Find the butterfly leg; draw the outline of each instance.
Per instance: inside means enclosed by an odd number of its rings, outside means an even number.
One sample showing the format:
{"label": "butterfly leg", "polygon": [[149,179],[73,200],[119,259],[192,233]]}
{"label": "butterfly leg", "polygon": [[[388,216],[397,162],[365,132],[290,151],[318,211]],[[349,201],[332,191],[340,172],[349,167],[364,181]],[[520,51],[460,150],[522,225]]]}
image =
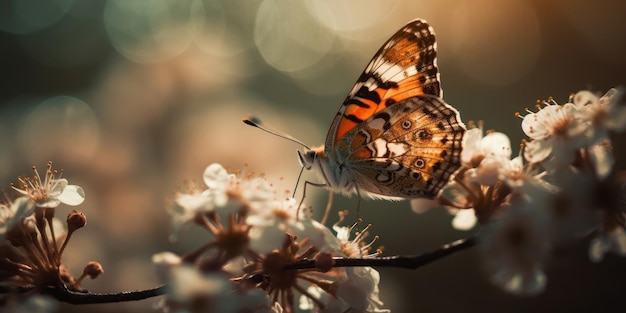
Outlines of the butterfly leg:
{"label": "butterfly leg", "polygon": [[314,183],[309,181],[305,181],[304,184],[302,197],[300,202],[297,208],[296,217],[297,220],[299,220],[299,214],[300,208],[302,205],[306,196],[306,194],[307,186],[310,185],[315,187],[319,187],[323,188],[328,186],[327,184],[321,183]]}
{"label": "butterfly leg", "polygon": [[[355,190],[357,197],[357,219],[360,219],[360,210],[361,198],[362,198],[358,187],[359,186],[355,185]],[[356,229],[358,232],[358,227]]]}
{"label": "butterfly leg", "polygon": [[334,193],[333,192],[329,190],[327,205],[325,209],[323,217],[320,221],[321,224],[325,225],[331,208],[332,207],[333,197]]}

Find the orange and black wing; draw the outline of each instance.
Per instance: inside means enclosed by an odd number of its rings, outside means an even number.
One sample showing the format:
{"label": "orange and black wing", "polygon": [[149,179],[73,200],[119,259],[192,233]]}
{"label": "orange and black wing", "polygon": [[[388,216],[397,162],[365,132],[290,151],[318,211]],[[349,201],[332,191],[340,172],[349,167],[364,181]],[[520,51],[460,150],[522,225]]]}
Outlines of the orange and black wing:
{"label": "orange and black wing", "polygon": [[332,123],[326,138],[325,147],[326,152],[331,152],[336,143],[348,132],[375,114],[390,106],[412,97],[425,94],[442,98],[442,92],[438,68],[436,62],[436,44],[434,30],[423,20],[419,19],[408,23],[398,31],[379,49],[357,81],[355,85],[344,101]]}

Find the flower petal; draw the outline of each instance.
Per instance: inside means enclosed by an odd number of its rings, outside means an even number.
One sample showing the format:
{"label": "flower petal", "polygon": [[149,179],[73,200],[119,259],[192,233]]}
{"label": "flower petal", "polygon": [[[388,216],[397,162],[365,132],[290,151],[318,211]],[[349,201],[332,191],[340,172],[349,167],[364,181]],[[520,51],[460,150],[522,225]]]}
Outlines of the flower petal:
{"label": "flower petal", "polygon": [[31,215],[34,211],[35,207],[33,202],[27,197],[19,197],[12,202],[9,207],[5,205],[0,205],[0,226],[0,243],[2,243],[5,239],[4,235],[14,226],[19,223],[25,218]]}
{"label": "flower petal", "polygon": [[482,130],[478,128],[474,128],[466,131],[465,135],[463,137],[461,157],[462,162],[469,163],[476,154],[479,153],[478,148],[479,150],[480,143],[482,136]]}
{"label": "flower petal", "polygon": [[458,212],[455,216],[452,222],[452,226],[456,229],[465,231],[470,230],[476,225],[477,221],[476,215],[474,210],[470,209],[463,209]]}
{"label": "flower petal", "polygon": [[498,132],[493,132],[488,134],[481,140],[480,145],[481,149],[485,155],[489,156],[500,157],[504,157],[509,160],[511,156],[511,147],[510,140],[506,134]]}
{"label": "flower petal", "polygon": [[471,175],[470,177],[472,181],[475,181],[482,185],[487,186],[494,186],[498,181],[500,174],[501,169],[507,164],[500,161],[508,161],[508,159],[498,158],[485,158],[476,169],[472,169],[474,170],[466,172]]}
{"label": "flower petal", "polygon": [[280,228],[278,224],[276,224],[269,227],[252,227],[249,232],[250,242],[250,248],[254,251],[261,254],[265,254],[270,252],[281,245],[285,240],[286,235],[284,230]]}
{"label": "flower petal", "polygon": [[411,209],[416,213],[420,214],[424,213],[432,208],[437,206],[438,204],[437,200],[433,199],[419,198],[415,199],[410,200]]}
{"label": "flower petal", "polygon": [[82,204],[85,199],[85,193],[82,187],[75,185],[67,185],[58,197],[58,200],[65,204],[69,205],[74,206]]}
{"label": "flower petal", "polygon": [[[521,125],[522,129],[527,136],[533,139],[542,139],[550,135],[548,127],[543,123],[543,119],[541,119],[539,114],[535,113],[532,113],[525,116],[522,121]],[[542,109],[545,110],[551,107],[549,107]]]}
{"label": "flower petal", "polygon": [[203,174],[203,179],[206,185],[211,189],[225,189],[226,187],[225,185],[228,181],[229,174],[223,166],[217,163],[213,163],[213,164],[208,165]]}
{"label": "flower petal", "polygon": [[533,140],[525,144],[524,152],[524,156],[526,160],[532,163],[536,163],[540,162],[544,160],[551,154],[552,150],[551,140]]}
{"label": "flower petal", "polygon": [[584,91],[580,91],[574,95],[573,100],[573,104],[579,107],[582,107],[587,105],[596,103],[598,101],[598,97],[589,91],[585,90]]}
{"label": "flower petal", "polygon": [[599,144],[590,147],[588,151],[590,159],[595,168],[595,172],[599,179],[603,180],[610,174],[612,169],[615,162],[614,157],[610,150],[610,144],[607,145]]}
{"label": "flower petal", "polygon": [[52,186],[49,191],[48,194],[50,198],[55,198],[59,197],[60,193],[61,195],[68,185],[68,180],[63,178],[61,179],[57,179],[53,180],[53,182]]}

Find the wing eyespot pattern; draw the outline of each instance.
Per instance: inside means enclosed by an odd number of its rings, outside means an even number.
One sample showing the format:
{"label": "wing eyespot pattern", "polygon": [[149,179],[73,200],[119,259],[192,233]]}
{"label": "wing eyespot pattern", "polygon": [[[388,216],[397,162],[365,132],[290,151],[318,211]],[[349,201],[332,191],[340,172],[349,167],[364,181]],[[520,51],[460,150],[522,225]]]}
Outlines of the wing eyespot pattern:
{"label": "wing eyespot pattern", "polygon": [[417,158],[414,163],[414,164],[417,169],[422,169],[424,168],[426,164],[423,158]]}

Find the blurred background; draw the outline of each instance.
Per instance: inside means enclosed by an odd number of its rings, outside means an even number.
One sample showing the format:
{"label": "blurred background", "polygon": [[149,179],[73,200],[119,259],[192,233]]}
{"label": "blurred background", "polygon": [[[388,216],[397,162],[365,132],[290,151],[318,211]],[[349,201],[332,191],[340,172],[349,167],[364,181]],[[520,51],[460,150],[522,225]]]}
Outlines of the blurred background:
{"label": "blurred background", "polygon": [[[88,261],[97,260],[103,264],[106,274],[83,285],[92,292],[115,292],[149,288],[158,284],[152,270],[150,256],[161,251],[185,252],[208,240],[206,233],[195,230],[182,234],[177,243],[169,243],[169,221],[166,208],[175,190],[191,179],[200,182],[203,169],[215,161],[235,170],[248,164],[248,172],[263,173],[280,189],[292,190],[299,169],[294,144],[242,124],[241,118],[253,114],[310,145],[321,144],[336,110],[375,51],[394,32],[413,18],[424,18],[436,29],[438,44],[438,60],[446,101],[459,109],[464,120],[484,120],[486,128],[508,133],[514,146],[524,137],[514,112],[533,106],[536,100],[554,96],[559,103],[565,103],[571,93],[584,89],[601,92],[626,84],[626,6],[618,1],[573,2],[564,0],[390,1],[360,0],[261,1],[157,0],[7,0],[0,2],[0,177],[6,186],[20,175],[30,175],[33,163],[43,169],[50,159],[72,184],[82,185],[88,198],[79,208],[88,216],[88,225],[73,237],[63,260],[77,276]],[[476,249],[463,252],[416,271],[381,269],[381,298],[393,312],[585,312],[590,310],[621,311],[626,286],[626,260],[609,255],[602,264],[589,263],[584,241],[550,264],[547,270],[549,281],[546,293],[533,298],[520,298],[503,293],[489,284],[482,272]],[[421,215],[413,214],[407,202],[366,201],[360,211],[388,255],[421,253],[478,231],[455,231],[450,227],[451,216],[440,209]],[[62,304],[62,312],[149,312],[156,299],[132,303],[78,306]],[[625,169],[624,138],[614,138],[617,168]],[[325,206],[326,193],[316,189],[306,201],[320,210]],[[336,196],[334,209],[354,209],[357,200]],[[73,208],[63,207],[56,211],[61,219]]]}

